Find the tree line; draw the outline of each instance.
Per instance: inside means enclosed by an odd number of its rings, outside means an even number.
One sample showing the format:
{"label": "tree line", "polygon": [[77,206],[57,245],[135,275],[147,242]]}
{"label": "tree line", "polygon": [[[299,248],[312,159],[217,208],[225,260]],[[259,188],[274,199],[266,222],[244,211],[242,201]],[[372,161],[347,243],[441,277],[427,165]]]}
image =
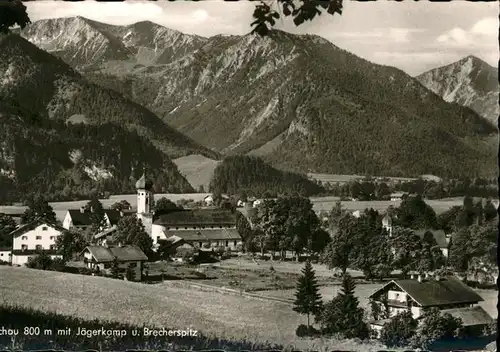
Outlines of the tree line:
{"label": "tree line", "polygon": [[421,178],[415,180],[400,182],[394,182],[387,178],[380,180],[375,180],[371,177],[367,177],[363,180],[354,180],[343,184],[330,182],[314,181],[325,189],[324,195],[340,197],[342,199],[355,199],[363,201],[378,200],[390,200],[390,195],[394,192],[402,192],[410,194],[416,194],[428,199],[437,199],[453,197],[473,196],[487,198],[498,197],[498,189],[496,181],[483,178],[472,179],[468,178],[445,180],[438,182],[431,180],[425,180]]}
{"label": "tree line", "polygon": [[216,193],[245,194],[248,196],[261,197],[264,195],[275,197],[278,195],[289,195],[296,194],[302,196],[309,196],[323,192],[323,188],[300,174],[282,171],[274,168],[257,157],[242,155],[226,157],[215,169],[209,187],[209,191]]}

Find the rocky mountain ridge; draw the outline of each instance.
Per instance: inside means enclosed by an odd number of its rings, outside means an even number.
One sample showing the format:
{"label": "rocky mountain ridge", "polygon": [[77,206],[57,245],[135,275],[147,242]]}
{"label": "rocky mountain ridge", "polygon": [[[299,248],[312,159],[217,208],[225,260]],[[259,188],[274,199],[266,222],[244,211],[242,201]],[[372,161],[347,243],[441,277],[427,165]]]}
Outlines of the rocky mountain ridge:
{"label": "rocky mountain ridge", "polygon": [[[102,53],[117,47],[129,49],[126,59],[117,54],[110,59],[104,54],[88,63],[74,63],[90,81],[118,92],[153,111],[165,121],[200,144],[228,155],[246,153],[259,155],[279,168],[304,172],[313,172],[400,175],[408,176],[428,173],[443,176],[475,175],[494,172],[486,165],[495,163],[495,153],[490,141],[497,133],[493,125],[469,109],[447,103],[416,80],[399,69],[374,64],[337,47],[321,37],[310,35],[296,35],[276,30],[264,38],[253,35],[201,38],[163,29],[163,42],[150,33],[158,33],[158,25],[148,22],[141,23],[131,35],[141,47],[155,48],[155,52],[167,52],[167,43],[182,43],[170,54],[162,56],[168,60],[160,61],[157,54],[153,60],[141,60],[134,52],[135,44],[126,45],[127,31],[134,26],[111,26],[87,20],[96,32],[112,36]],[[48,25],[36,24],[21,33],[28,39],[45,38],[37,45],[47,48],[56,38]],[[63,59],[75,54],[72,46],[54,47],[54,53]],[[415,149],[421,152],[417,161],[414,155]],[[178,36],[175,42],[172,38],[172,33]],[[86,42],[80,41],[83,50]]]}
{"label": "rocky mountain ridge", "polygon": [[428,71],[416,77],[421,83],[432,91],[440,96],[447,102],[453,102],[472,109],[482,116],[496,124],[500,112],[499,103],[499,94],[498,69],[491,66],[482,60],[474,56],[470,55],[454,63]]}

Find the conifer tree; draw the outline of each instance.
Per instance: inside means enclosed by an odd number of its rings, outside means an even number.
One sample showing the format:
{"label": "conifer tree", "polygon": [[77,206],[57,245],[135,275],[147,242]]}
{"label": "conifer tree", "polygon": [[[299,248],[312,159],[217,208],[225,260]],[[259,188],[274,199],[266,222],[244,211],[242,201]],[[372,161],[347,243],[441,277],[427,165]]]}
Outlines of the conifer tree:
{"label": "conifer tree", "polygon": [[115,257],[112,263],[112,265],[110,269],[110,271],[112,278],[118,279],[120,275],[120,271],[118,259]]}
{"label": "conifer tree", "polygon": [[332,301],[327,304],[319,320],[323,328],[323,332],[330,334],[338,333],[342,334],[345,338],[366,338],[369,332],[367,325],[363,322],[364,313],[363,309],[359,307],[359,299],[354,295],[355,283],[350,275],[347,273],[343,275],[341,291]]}
{"label": "conifer tree", "polygon": [[302,270],[302,276],[298,279],[293,310],[301,314],[307,314],[307,326],[310,327],[310,315],[319,316],[323,308],[321,295],[319,291],[318,285],[312,265],[308,260]]}

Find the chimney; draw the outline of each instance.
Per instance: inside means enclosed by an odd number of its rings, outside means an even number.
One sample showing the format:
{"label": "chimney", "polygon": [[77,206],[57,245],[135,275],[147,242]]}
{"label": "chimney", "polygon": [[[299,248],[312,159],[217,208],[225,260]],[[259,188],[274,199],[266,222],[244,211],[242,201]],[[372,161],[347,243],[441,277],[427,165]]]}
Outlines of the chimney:
{"label": "chimney", "polygon": [[418,274],[418,279],[417,277],[418,282],[422,282],[422,275],[420,274]]}

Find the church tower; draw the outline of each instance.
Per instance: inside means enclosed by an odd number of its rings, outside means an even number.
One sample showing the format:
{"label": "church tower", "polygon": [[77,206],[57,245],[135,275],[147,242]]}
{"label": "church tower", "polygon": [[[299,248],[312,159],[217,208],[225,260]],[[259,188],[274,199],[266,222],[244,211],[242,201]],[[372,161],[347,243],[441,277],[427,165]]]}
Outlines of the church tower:
{"label": "church tower", "polygon": [[136,182],[137,196],[137,214],[150,214],[154,203],[153,184],[151,180],[146,177],[146,171],[144,170],[142,177]]}
{"label": "church tower", "polygon": [[153,182],[147,178],[146,174],[146,170],[144,168],[144,172],[141,178],[136,182],[137,196],[137,218],[141,220],[144,226],[147,233],[151,236],[152,228],[153,214],[152,210],[154,203]]}

